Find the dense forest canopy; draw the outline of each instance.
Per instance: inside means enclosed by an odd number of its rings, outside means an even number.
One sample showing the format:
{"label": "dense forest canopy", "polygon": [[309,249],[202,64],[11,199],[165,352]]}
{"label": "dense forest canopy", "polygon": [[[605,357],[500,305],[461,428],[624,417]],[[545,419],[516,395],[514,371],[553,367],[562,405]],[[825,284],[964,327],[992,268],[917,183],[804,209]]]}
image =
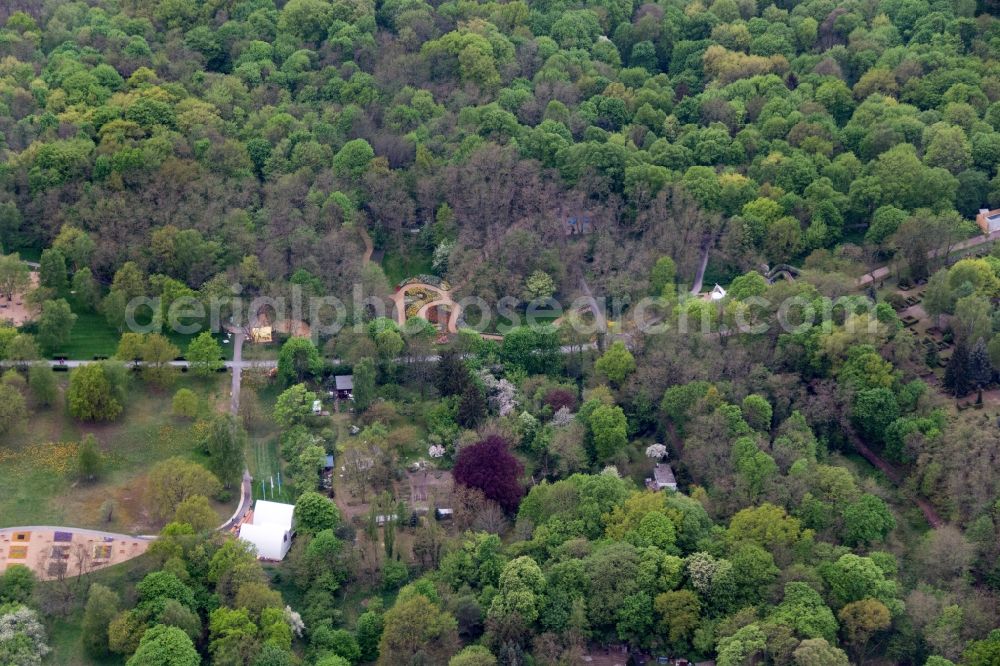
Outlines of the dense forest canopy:
{"label": "dense forest canopy", "polygon": [[[610,294],[636,295],[657,256],[670,254],[690,284],[704,246],[736,269],[795,260],[846,241],[884,256],[899,225],[911,214],[943,216],[961,235],[978,208],[1000,204],[996,167],[1000,153],[1000,82],[993,53],[998,23],[971,0],[771,3],[727,0],[712,3],[412,2],[124,0],[120,2],[10,2],[0,12],[0,133],[4,142],[0,229],[6,248],[48,247],[65,226],[85,231],[94,242],[86,263],[106,282],[126,260],[197,289],[257,256],[264,280],[299,278],[336,291],[361,279],[354,225],[370,227],[380,247],[435,257],[437,270],[470,292],[485,295],[520,294],[526,277],[538,269],[573,287],[584,263]],[[587,217],[595,234],[587,243],[567,243],[566,220]]]}

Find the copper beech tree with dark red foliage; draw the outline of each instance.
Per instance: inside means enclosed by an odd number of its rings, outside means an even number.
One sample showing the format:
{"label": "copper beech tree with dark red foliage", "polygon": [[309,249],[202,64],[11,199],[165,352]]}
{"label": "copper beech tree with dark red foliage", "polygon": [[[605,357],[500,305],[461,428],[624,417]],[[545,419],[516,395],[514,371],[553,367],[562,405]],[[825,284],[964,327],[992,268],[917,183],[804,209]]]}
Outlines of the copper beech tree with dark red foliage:
{"label": "copper beech tree with dark red foliage", "polygon": [[566,407],[572,411],[576,405],[576,396],[573,391],[563,388],[553,388],[546,392],[543,398],[543,403],[551,408],[554,413],[561,408]]}
{"label": "copper beech tree with dark red foliage", "polygon": [[453,472],[456,483],[478,489],[489,499],[496,501],[505,511],[511,513],[516,510],[523,495],[524,489],[519,480],[523,467],[519,460],[510,452],[508,444],[503,438],[497,435],[491,435],[476,443],[460,450]]}

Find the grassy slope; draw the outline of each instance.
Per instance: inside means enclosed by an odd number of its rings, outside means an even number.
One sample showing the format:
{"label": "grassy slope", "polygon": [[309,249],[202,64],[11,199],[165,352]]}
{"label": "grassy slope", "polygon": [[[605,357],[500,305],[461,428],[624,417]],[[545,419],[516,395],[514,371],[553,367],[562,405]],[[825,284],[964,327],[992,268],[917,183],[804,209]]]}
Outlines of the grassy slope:
{"label": "grassy slope", "polygon": [[406,278],[423,274],[432,274],[432,257],[415,251],[405,255],[395,251],[387,251],[381,263],[382,268],[390,285],[395,285]]}
{"label": "grassy slope", "polygon": [[[7,439],[0,448],[0,476],[3,480],[3,491],[0,495],[0,525],[48,524],[93,527],[130,532],[153,528],[143,510],[144,473],[158,461],[176,454],[198,460],[201,454],[194,450],[194,439],[191,423],[171,417],[171,401],[174,390],[183,386],[196,391],[202,398],[205,409],[225,399],[225,377],[212,378],[206,382],[184,376],[168,391],[147,390],[141,381],[135,381],[129,402],[118,422],[111,424],[80,424],[68,416],[62,406],[40,411],[31,418],[23,431]],[[106,470],[102,480],[93,484],[79,484],[71,478],[76,456],[73,447],[55,446],[61,442],[76,442],[87,432],[93,433],[99,441],[106,456]],[[103,523],[99,509],[106,499],[114,499],[118,505],[113,522]],[[219,505],[220,516],[228,516],[229,508]],[[65,385],[65,375],[59,379]]]}

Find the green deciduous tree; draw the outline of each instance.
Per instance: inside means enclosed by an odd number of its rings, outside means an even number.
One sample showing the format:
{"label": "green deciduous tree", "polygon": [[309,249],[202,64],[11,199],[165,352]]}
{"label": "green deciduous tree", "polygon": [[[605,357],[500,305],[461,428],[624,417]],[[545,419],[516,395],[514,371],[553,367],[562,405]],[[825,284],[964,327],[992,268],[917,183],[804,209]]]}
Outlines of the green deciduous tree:
{"label": "green deciduous tree", "polygon": [[513,329],[505,335],[500,352],[500,360],[511,370],[520,369],[529,374],[541,374],[555,371],[561,366],[561,360],[558,353],[559,343],[557,331],[552,326],[536,327],[521,326]]}
{"label": "green deciduous tree", "polygon": [[38,340],[47,350],[52,351],[58,350],[69,342],[73,327],[78,317],[73,313],[68,302],[61,298],[53,301],[45,301],[42,306],[42,310],[38,322]]}
{"label": "green deciduous tree", "polygon": [[872,558],[849,553],[844,555],[823,570],[823,575],[829,586],[835,606],[841,606],[873,596],[884,603],[889,603],[895,598],[897,587],[895,582],[886,578],[885,574]]}
{"label": "green deciduous tree", "polygon": [[208,468],[222,483],[224,488],[229,488],[240,480],[240,474],[244,467],[244,459],[247,442],[247,434],[236,415],[227,413],[215,415],[211,420],[203,444],[205,450],[209,457]]}
{"label": "green deciduous tree", "polygon": [[676,277],[676,265],[672,258],[668,256],[663,256],[658,258],[650,273],[650,290],[655,297],[668,297],[673,295],[674,285]]}
{"label": "green deciduous tree", "polygon": [[55,374],[47,364],[32,364],[29,370],[29,378],[28,382],[30,390],[36,404],[47,407],[54,405],[58,398],[59,392]]}
{"label": "green deciduous tree", "polygon": [[314,535],[324,530],[334,530],[340,525],[340,513],[336,505],[326,497],[317,492],[309,491],[301,494],[296,501],[294,514],[296,523],[296,529],[301,533]]}
{"label": "green deciduous tree", "polygon": [[220,345],[210,332],[204,331],[189,343],[185,355],[191,370],[196,376],[208,377],[224,366],[222,358],[222,350]]}
{"label": "green deciduous tree", "polygon": [[231,609],[223,607],[215,609],[210,615],[209,624],[210,651],[213,663],[228,666],[240,666],[249,662],[256,647],[255,639],[258,628],[252,621],[246,609]]}
{"label": "green deciduous tree", "polygon": [[142,373],[145,380],[158,386],[163,387],[169,386],[174,380],[178,372],[177,368],[171,365],[172,361],[179,356],[180,352],[179,348],[171,343],[166,337],[158,333],[154,333],[147,335],[142,347]]}
{"label": "green deciduous tree", "polygon": [[120,600],[119,595],[111,589],[98,583],[93,583],[90,588],[81,624],[84,647],[88,655],[97,658],[105,657],[109,654],[108,639],[108,627],[118,612]]}
{"label": "green deciduous tree", "polygon": [[864,436],[875,442],[882,442],[886,428],[900,415],[900,409],[895,395],[889,388],[873,388],[860,391],[854,398],[851,415],[852,420]]}
{"label": "green deciduous tree", "polygon": [[39,282],[42,286],[53,290],[57,293],[61,293],[65,291],[68,285],[66,260],[63,254],[57,249],[50,248],[42,251],[39,263]]}
{"label": "green deciduous tree", "polygon": [[211,497],[217,495],[221,488],[219,480],[210,472],[199,464],[177,457],[155,464],[149,475],[147,499],[154,516],[163,519],[171,517],[182,502],[189,497],[196,495]]}
{"label": "green deciduous tree", "polygon": [[278,356],[278,374],[282,381],[287,384],[300,383],[319,372],[322,367],[322,360],[314,344],[308,338],[292,337],[283,344]]}
{"label": "green deciduous tree", "polygon": [[59,251],[71,265],[74,271],[80,271],[89,264],[96,244],[85,231],[70,225],[63,225],[53,242],[53,248]]}
{"label": "green deciduous tree", "polygon": [[352,392],[355,405],[358,411],[362,412],[366,411],[371,404],[375,397],[376,381],[376,373],[374,363],[370,358],[363,358],[353,367],[353,387]]}
{"label": "green deciduous tree", "polygon": [[203,532],[216,528],[220,522],[217,514],[206,497],[199,495],[191,495],[186,498],[177,506],[173,521],[189,525],[197,532]]}
{"label": "green deciduous tree", "polygon": [[662,593],[654,599],[654,607],[659,619],[660,625],[672,647],[677,650],[683,650],[688,646],[690,641],[700,624],[701,618],[701,604],[696,594],[689,590],[677,590]]}
{"label": "green deciduous tree", "polygon": [[0,256],[0,296],[6,297],[8,301],[12,301],[14,293],[23,293],[30,284],[30,272],[27,265],[22,262],[18,253]]}
{"label": "green deciduous tree", "polygon": [[126,662],[127,666],[160,666],[168,664],[172,666],[199,666],[201,659],[190,638],[180,628],[157,625],[147,630],[143,635],[135,654]]}
{"label": "green deciduous tree", "polygon": [[498,662],[495,656],[486,647],[479,645],[473,645],[465,648],[459,653],[449,660],[448,666],[496,666]]}
{"label": "green deciduous tree", "polygon": [[551,276],[543,271],[537,270],[527,277],[525,284],[525,292],[526,300],[547,299],[551,297],[555,292],[556,286]]}
{"label": "green deciduous tree", "polygon": [[290,387],[280,394],[275,404],[274,413],[275,421],[280,425],[287,428],[303,423],[312,413],[312,406],[317,397],[315,393],[307,389],[305,384],[299,383]]}
{"label": "green deciduous tree", "polygon": [[720,666],[739,666],[753,660],[755,655],[763,651],[766,647],[766,636],[757,624],[750,624],[741,628],[730,636],[720,639],[718,643],[716,663]]}
{"label": "green deciduous tree", "polygon": [[850,663],[846,654],[822,638],[810,638],[802,641],[793,653],[794,662],[796,666],[849,666]]}
{"label": "green deciduous tree", "polygon": [[15,564],[9,564],[6,570],[0,577],[0,601],[4,604],[16,604],[28,602],[32,595],[36,581],[35,573],[25,565]]}
{"label": "green deciduous tree", "polygon": [[757,431],[766,433],[770,431],[773,410],[767,399],[760,395],[756,394],[750,394],[744,398],[741,404],[741,410],[744,418],[751,427]]}
{"label": "green deciduous tree", "polygon": [[70,382],[67,396],[70,415],[85,421],[111,421],[116,419],[122,411],[122,406],[109,375],[108,366],[104,363],[91,363],[75,368],[70,374]]}
{"label": "green deciduous tree", "polygon": [[384,615],[385,623],[379,647],[379,665],[384,666],[393,666],[404,663],[409,663],[419,654],[430,663],[444,663],[457,651],[459,643],[455,618],[439,608],[423,594],[412,593],[407,596],[401,594],[399,601]]}
{"label": "green deciduous tree", "polygon": [[87,267],[82,267],[73,276],[72,283],[73,299],[80,309],[90,312],[95,311],[99,303],[100,295],[98,283],[94,279],[91,270]]}
{"label": "green deciduous tree", "polygon": [[623,383],[626,378],[636,370],[636,360],[622,341],[615,341],[608,349],[595,363],[595,369],[606,377],[613,384],[617,386]]}
{"label": "green deciduous tree", "polygon": [[14,387],[5,383],[0,385],[0,434],[8,434],[20,428],[26,421],[28,414],[27,407],[23,395]]}
{"label": "green deciduous tree", "polygon": [[77,470],[79,478],[86,482],[91,482],[97,479],[101,475],[103,468],[103,455],[100,449],[97,441],[93,434],[88,433],[84,437],[79,446],[77,458]]}
{"label": "green deciduous tree", "polygon": [[862,664],[866,655],[867,647],[870,640],[876,633],[888,628],[891,622],[891,615],[889,609],[881,602],[871,597],[846,604],[839,612],[838,616],[842,624],[847,644],[851,646],[854,652],[857,663]]}
{"label": "green deciduous tree", "polygon": [[357,638],[361,654],[361,660],[365,662],[375,661],[378,657],[378,648],[384,626],[384,620],[380,609],[376,610],[370,608],[359,616],[356,627]]}
{"label": "green deciduous tree", "polygon": [[627,421],[624,413],[621,408],[615,405],[599,405],[591,412],[588,418],[588,426],[590,430],[596,459],[600,461],[608,461],[621,451],[628,441]]}
{"label": "green deciduous tree", "polygon": [[348,141],[334,157],[333,162],[334,171],[338,175],[358,179],[364,174],[375,155],[371,145],[364,139],[359,138]]}
{"label": "green deciduous tree", "polygon": [[195,392],[187,388],[180,388],[174,395],[172,399],[172,411],[175,416],[183,417],[189,419],[194,419],[199,414],[201,401]]}
{"label": "green deciduous tree", "polygon": [[835,616],[818,592],[804,582],[790,582],[785,585],[783,599],[770,616],[770,620],[789,626],[799,635],[806,638],[814,638],[835,641],[838,625]]}
{"label": "green deciduous tree", "polygon": [[881,498],[866,493],[856,501],[846,506],[843,511],[844,525],[844,539],[848,545],[866,545],[883,541],[890,531],[895,528],[896,523],[889,508]]}

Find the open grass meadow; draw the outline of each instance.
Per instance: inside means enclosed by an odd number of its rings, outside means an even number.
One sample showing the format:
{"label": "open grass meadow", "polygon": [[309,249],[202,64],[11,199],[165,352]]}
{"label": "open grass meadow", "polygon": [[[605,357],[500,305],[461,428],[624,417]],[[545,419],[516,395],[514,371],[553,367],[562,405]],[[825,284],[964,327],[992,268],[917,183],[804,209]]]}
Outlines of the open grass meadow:
{"label": "open grass meadow", "polygon": [[[297,494],[292,486],[285,483],[285,475],[280,453],[279,428],[271,418],[263,418],[248,429],[249,440],[247,455],[247,462],[249,470],[254,479],[253,487],[253,498],[288,503],[294,503]],[[278,392],[276,385],[271,384],[258,392],[260,406],[264,413],[271,414]],[[243,394],[247,394],[248,388],[244,385]],[[279,489],[279,473],[281,477],[281,484]]]}
{"label": "open grass meadow", "polygon": [[[109,325],[104,315],[100,313],[85,311],[77,307],[73,309],[77,318],[72,330],[69,342],[57,351],[73,360],[89,360],[97,356],[114,356],[121,335],[116,329]],[[183,354],[195,336],[166,331],[165,335]],[[232,344],[226,342],[225,333],[216,335],[226,359],[231,361],[233,353]]]}
{"label": "open grass meadow", "polygon": [[395,285],[405,279],[416,275],[429,274],[433,273],[432,264],[432,257],[423,253],[416,252],[406,255],[401,254],[395,251],[387,251],[381,263],[382,268],[390,285]]}
{"label": "open grass meadow", "polygon": [[[199,394],[206,415],[228,403],[228,375],[201,380],[182,375],[170,389],[164,391],[149,388],[139,380],[134,380],[129,399],[118,421],[108,424],[85,424],[70,418],[63,404],[35,412],[21,431],[5,438],[0,447],[0,525],[66,525],[132,533],[149,533],[159,527],[148,513],[145,498],[147,473],[156,462],[176,455],[198,460],[203,455],[195,449],[197,423],[171,416],[172,394],[180,387],[190,388]],[[75,479],[78,443],[86,433],[94,433],[104,454],[104,473],[95,483],[81,483]],[[233,507],[220,504],[217,509],[222,520],[230,515]],[[113,502],[112,520],[105,521],[103,515],[108,502]],[[64,374],[60,378],[63,396],[68,380]]]}

